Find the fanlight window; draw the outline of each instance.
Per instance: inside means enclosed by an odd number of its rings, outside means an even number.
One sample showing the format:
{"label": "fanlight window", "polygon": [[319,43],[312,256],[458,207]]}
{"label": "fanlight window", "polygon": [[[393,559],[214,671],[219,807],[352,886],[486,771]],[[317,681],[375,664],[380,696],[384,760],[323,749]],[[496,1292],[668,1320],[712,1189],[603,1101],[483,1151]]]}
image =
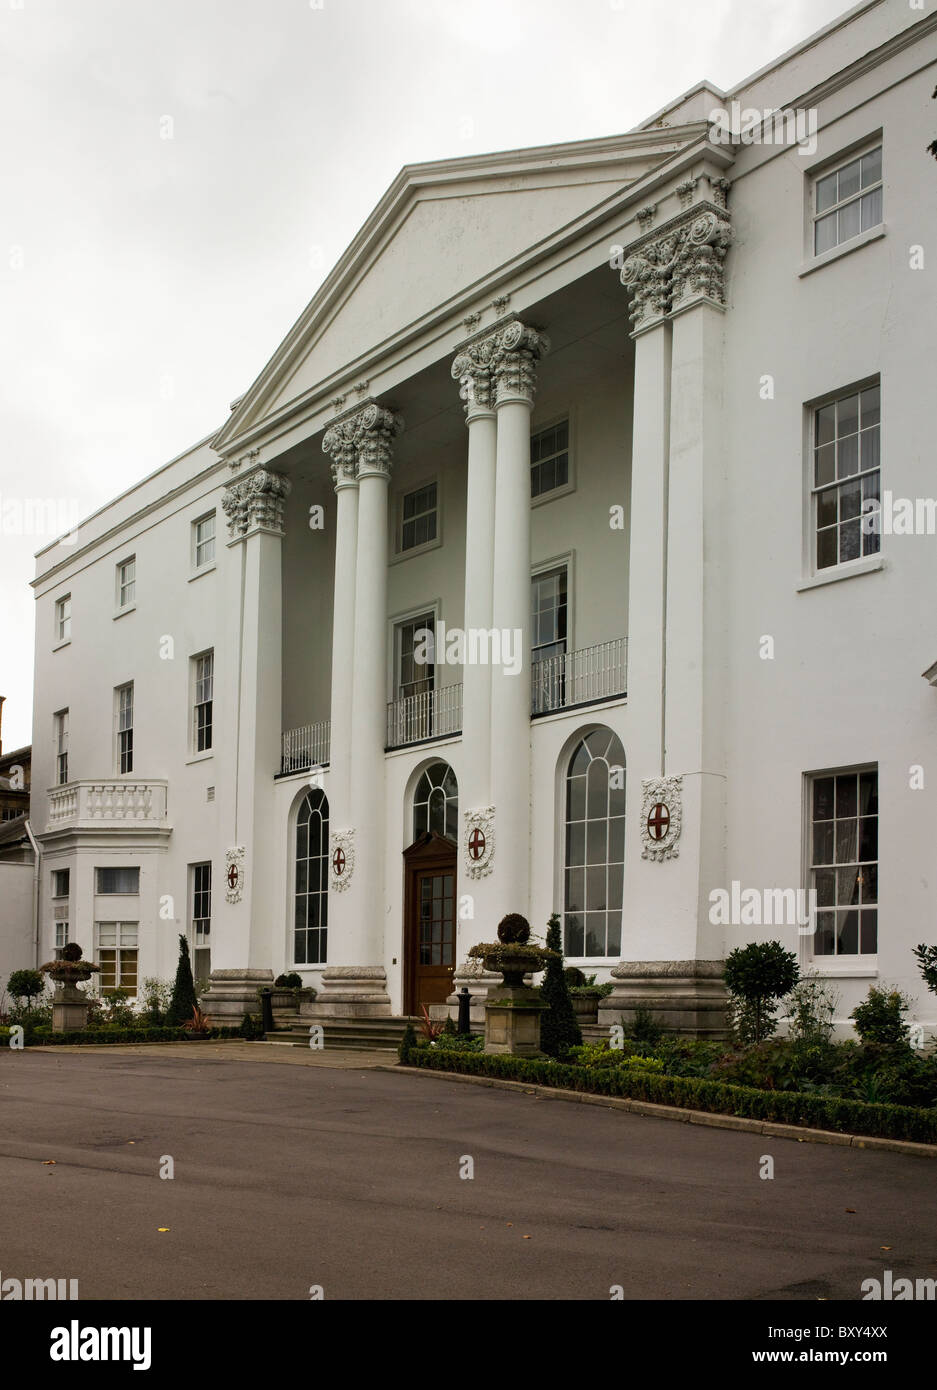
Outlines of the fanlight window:
{"label": "fanlight window", "polygon": [[457,780],[450,766],[441,761],[427,768],[421,776],[414,793],[413,816],[413,840],[426,831],[435,832],[453,841],[458,838],[458,791]]}
{"label": "fanlight window", "polygon": [[301,805],[297,819],[294,906],[294,932],[293,955],[295,965],[323,965],[327,958],[328,889],[329,865],[329,816],[327,799],[322,790],[317,788],[308,793]]}
{"label": "fanlight window", "polygon": [[564,921],[564,947],[566,956],[592,958],[620,956],[623,892],[625,804],[625,755],[620,739],[606,727],[588,733],[574,749],[569,762],[566,779]]}

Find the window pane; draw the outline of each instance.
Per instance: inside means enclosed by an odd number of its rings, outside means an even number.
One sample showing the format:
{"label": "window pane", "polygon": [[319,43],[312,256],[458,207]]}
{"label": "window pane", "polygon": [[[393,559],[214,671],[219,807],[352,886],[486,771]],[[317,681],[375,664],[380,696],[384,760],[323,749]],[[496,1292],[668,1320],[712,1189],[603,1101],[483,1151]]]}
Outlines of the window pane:
{"label": "window pane", "polygon": [[856,159],[838,170],[838,202],[854,196],[860,190],[860,161]]}
{"label": "window pane", "polygon": [[835,477],[835,443],[829,443],[815,448],[815,485],[819,486],[833,481]]}
{"label": "window pane", "polygon": [[819,219],[815,224],[815,254],[819,255],[833,248],[837,243],[837,214],[834,212]]}
{"label": "window pane", "polygon": [[880,187],[861,197],[861,230],[866,230],[879,225],[883,218],[883,191]]}
{"label": "window pane", "polygon": [[838,239],[840,243],[858,234],[860,230],[860,211],[859,200],[856,200],[841,207],[838,214]]}
{"label": "window pane", "polygon": [[584,955],[584,924],[583,917],[578,914],[567,915],[566,921],[565,946],[565,954],[574,957]]}
{"label": "window pane", "polygon": [[882,148],[878,147],[877,149],[861,157],[861,184],[863,188],[867,188],[871,185],[880,181],[882,176]]}
{"label": "window pane", "polygon": [[835,204],[837,200],[837,173],[834,172],[818,180],[816,186],[816,212],[822,212]]}
{"label": "window pane", "polygon": [[840,563],[846,563],[859,557],[861,553],[861,524],[859,520],[845,522],[840,528],[840,536],[839,557]]}

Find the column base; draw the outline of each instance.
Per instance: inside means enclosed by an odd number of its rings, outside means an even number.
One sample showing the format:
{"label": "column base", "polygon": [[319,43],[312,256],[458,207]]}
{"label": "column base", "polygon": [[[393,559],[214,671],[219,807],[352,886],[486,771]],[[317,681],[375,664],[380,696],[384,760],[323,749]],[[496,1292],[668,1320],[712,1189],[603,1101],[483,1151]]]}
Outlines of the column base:
{"label": "column base", "polygon": [[333,1018],[390,1017],[392,1013],[390,997],[387,991],[386,970],[380,966],[334,966],[323,970],[321,987],[315,999],[301,1004],[299,1012],[303,1019],[318,1020]]}
{"label": "column base", "polygon": [[273,986],[273,970],[256,968],[213,970],[209,978],[209,988],[201,1001],[202,1010],[212,1026],[227,1027],[240,1027],[245,1013],[259,1016],[261,1007],[258,992],[261,988]]}
{"label": "column base", "polygon": [[614,987],[612,993],[600,1001],[598,1015],[599,1026],[608,1028],[624,1020],[626,1026],[632,1023],[639,1008],[647,1010],[666,1033],[686,1035],[703,1039],[722,1040],[728,1036],[727,1010],[727,994],[723,978],[724,961],[683,960],[666,961],[621,962],[611,971]]}

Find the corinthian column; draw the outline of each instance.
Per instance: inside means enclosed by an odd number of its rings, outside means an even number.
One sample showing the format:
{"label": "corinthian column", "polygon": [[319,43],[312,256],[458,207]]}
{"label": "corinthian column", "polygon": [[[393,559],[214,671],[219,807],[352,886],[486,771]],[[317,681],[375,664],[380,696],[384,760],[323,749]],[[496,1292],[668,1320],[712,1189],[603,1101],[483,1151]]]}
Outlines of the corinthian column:
{"label": "corinthian column", "polygon": [[214,1023],[231,1024],[256,1006],[256,989],[272,980],[273,933],[282,929],[270,907],[280,893],[277,870],[282,847],[274,842],[274,776],[280,764],[282,677],[282,601],[281,550],[290,480],[267,468],[255,468],[227,486],[222,498],[232,556],[225,568],[225,639],[216,646],[215,678],[217,720],[215,746],[231,754],[219,761],[215,776],[218,834],[217,852],[213,858],[213,919],[211,987],[206,997],[206,1013]]}
{"label": "corinthian column", "polygon": [[[350,821],[330,830],[330,920],[327,969],[323,972],[323,989],[312,1011],[323,1016],[390,1014],[384,959],[385,888],[384,843],[384,755],[386,716],[388,488],[392,467],[392,439],[403,427],[401,416],[370,401],[334,425],[325,438],[338,449],[346,480],[354,452],[357,475],[357,539],[354,564],[354,610],[350,726],[346,723],[348,704],[339,716],[339,726],[348,729],[350,747],[349,794]],[[339,643],[339,661],[348,661],[347,634]],[[335,727],[332,723],[332,758],[336,751]],[[333,720],[337,698],[333,685]]]}
{"label": "corinthian column", "polygon": [[[492,861],[492,886],[499,914],[529,911],[530,739],[530,417],[534,398],[537,360],[549,350],[549,339],[537,330],[514,321],[497,335],[493,364],[497,426],[492,624],[501,636],[502,662],[491,667],[491,787],[496,821],[496,846]],[[506,641],[520,665],[504,662]]]}
{"label": "corinthian column", "polygon": [[599,1023],[610,1024],[644,1006],[670,1029],[718,1037],[725,1027],[725,993],[722,976],[726,943],[707,918],[710,891],[725,886],[725,603],[725,464],[722,441],[724,266],[731,235],[724,179],[710,175],[677,186],[685,210],[631,246],[620,277],[631,294],[635,362],[631,510],[628,694],[632,746],[629,753],[622,960],[612,971],[616,989],[600,1006]]}
{"label": "corinthian column", "polygon": [[331,469],[336,495],[336,521],[332,640],[329,777],[328,792],[330,823],[333,828],[346,828],[351,826],[351,715],[352,705],[358,504],[357,449],[353,432],[346,422],[338,422],[327,430],[323,440],[323,451],[333,459]]}

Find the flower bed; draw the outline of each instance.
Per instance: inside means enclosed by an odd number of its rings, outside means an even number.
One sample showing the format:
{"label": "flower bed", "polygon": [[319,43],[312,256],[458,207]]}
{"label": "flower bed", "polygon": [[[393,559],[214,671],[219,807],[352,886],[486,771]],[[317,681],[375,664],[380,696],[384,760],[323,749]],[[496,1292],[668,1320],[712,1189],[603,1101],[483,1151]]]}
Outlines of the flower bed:
{"label": "flower bed", "polygon": [[888,1104],[879,1104],[793,1091],[764,1090],[691,1076],[674,1076],[642,1068],[636,1058],[627,1065],[588,1066],[512,1056],[469,1052],[441,1051],[417,1047],[408,1049],[401,1058],[402,1064],[440,1071],[500,1078],[544,1086],[645,1101],[658,1104],[765,1121],[930,1144],[937,1143],[937,1108],[924,1109]]}

